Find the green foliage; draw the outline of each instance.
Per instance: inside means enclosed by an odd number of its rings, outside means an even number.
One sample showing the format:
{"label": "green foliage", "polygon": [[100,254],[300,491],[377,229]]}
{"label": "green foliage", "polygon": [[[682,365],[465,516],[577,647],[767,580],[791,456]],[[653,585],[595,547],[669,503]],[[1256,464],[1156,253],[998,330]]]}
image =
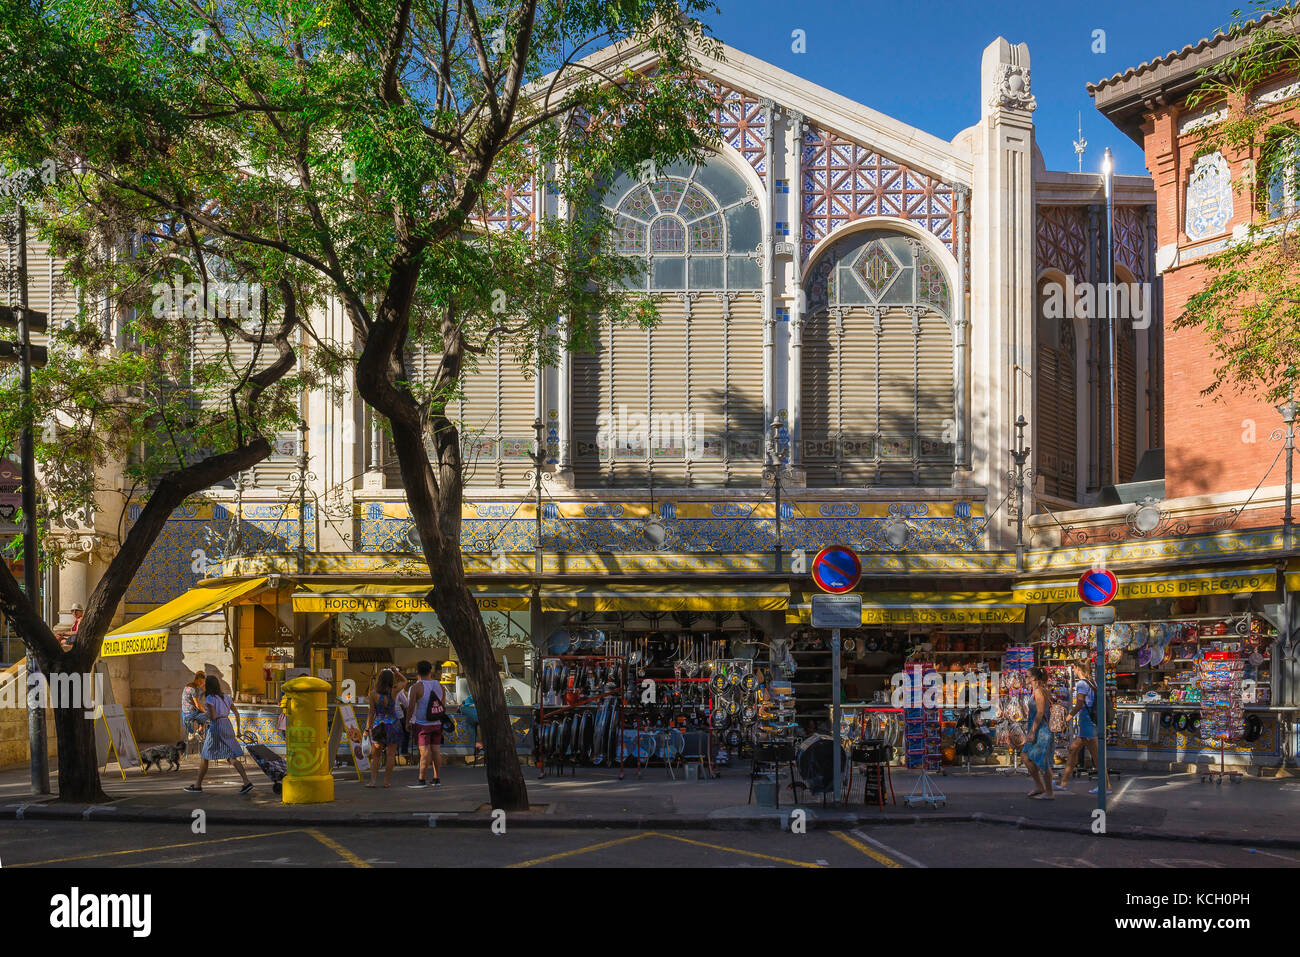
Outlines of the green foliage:
{"label": "green foliage", "polygon": [[[1274,401],[1293,396],[1300,378],[1300,226],[1295,209],[1268,221],[1265,202],[1257,198],[1248,237],[1205,259],[1210,279],[1173,322],[1173,328],[1195,328],[1205,333],[1211,346],[1217,381],[1205,390],[1209,395],[1232,390]],[[1294,9],[1256,2],[1250,18],[1236,10],[1227,34],[1241,42],[1240,49],[1203,72],[1204,81],[1187,103],[1190,109],[1228,104],[1227,116],[1203,130],[1198,153],[1220,151],[1229,157],[1250,157],[1254,174],[1235,184],[1237,192],[1266,197],[1270,180],[1287,164],[1296,165],[1294,126],[1279,122],[1277,108],[1252,102],[1261,85],[1279,78],[1300,76],[1300,41]],[[1281,17],[1263,24],[1259,19],[1271,13]]]}
{"label": "green foliage", "polygon": [[[396,319],[399,356],[419,346],[466,357],[437,381],[419,384],[403,372],[397,378],[429,410],[438,411],[459,392],[463,371],[497,342],[527,367],[593,342],[601,316],[621,322],[653,323],[653,302],[623,292],[621,280],[640,265],[614,254],[598,188],[619,171],[696,154],[711,141],[711,98],[691,77],[695,49],[718,50],[694,15],[713,7],[702,0],[556,0],[508,5],[429,0],[398,5],[367,0],[214,0],[179,4],[165,0],[0,0],[0,38],[12,51],[0,64],[0,165],[35,168],[53,158],[58,174],[42,190],[42,228],[72,260],[72,273],[94,296],[143,297],[154,277],[219,261],[231,277],[267,286],[287,278],[304,307],[340,300],[354,328],[352,340],[322,341],[311,334],[304,378],[339,378],[354,361],[377,324]],[[532,233],[488,225],[539,168],[560,171],[536,186],[537,220]],[[190,332],[183,323],[153,323],[142,309],[139,334],[163,369],[178,361]],[[659,68],[644,76],[582,59],[615,41],[644,45],[658,54]],[[182,398],[158,385],[135,396],[152,414],[153,440],[174,446]],[[184,385],[219,394],[236,374],[216,361],[190,373]],[[414,289],[402,286],[402,264],[418,266]],[[133,256],[107,255],[131,243]]]}

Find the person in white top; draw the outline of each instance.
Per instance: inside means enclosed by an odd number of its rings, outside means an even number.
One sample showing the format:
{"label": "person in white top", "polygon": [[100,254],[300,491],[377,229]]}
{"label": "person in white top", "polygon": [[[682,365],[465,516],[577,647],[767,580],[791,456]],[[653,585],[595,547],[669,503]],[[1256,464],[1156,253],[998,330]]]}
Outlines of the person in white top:
{"label": "person in white top", "polygon": [[[417,666],[418,679],[408,691],[408,734],[413,735],[420,753],[418,782],[408,787],[417,788],[442,786],[439,777],[440,753],[443,730],[441,716],[445,711],[443,690],[439,681],[441,666],[422,659]],[[432,781],[426,776],[432,768]]]}

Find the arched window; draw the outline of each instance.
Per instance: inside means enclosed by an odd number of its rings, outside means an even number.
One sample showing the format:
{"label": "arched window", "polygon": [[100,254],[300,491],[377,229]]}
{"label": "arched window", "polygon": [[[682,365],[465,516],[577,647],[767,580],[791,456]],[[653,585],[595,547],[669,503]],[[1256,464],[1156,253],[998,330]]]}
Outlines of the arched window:
{"label": "arched window", "polygon": [[955,447],[954,345],[949,315],[951,295],[944,271],[919,240],[884,230],[865,230],[839,240],[814,263],[807,284],[808,315],[803,333],[801,416],[802,459],[812,486],[941,486],[951,484]]}
{"label": "arched window", "polygon": [[1300,133],[1288,126],[1279,126],[1271,128],[1266,135],[1260,163],[1264,187],[1260,199],[1265,218],[1269,220],[1280,218],[1296,211],[1300,206]]}
{"label": "arched window", "polygon": [[1034,372],[1036,421],[1032,438],[1038,476],[1043,479],[1045,494],[1077,502],[1077,420],[1078,398],[1076,369],[1077,353],[1074,326],[1069,311],[1057,307],[1065,301],[1058,295],[1053,296],[1050,286],[1055,280],[1045,277],[1039,281],[1037,328],[1037,366]]}
{"label": "arched window", "polygon": [[631,176],[619,176],[605,197],[604,205],[614,216],[617,252],[627,256],[645,256],[648,266],[647,275],[630,280],[633,287],[651,290],[729,290],[758,289],[762,280],[759,262],[762,228],[758,202],[739,173],[721,161],[699,165],[677,163],[663,170],[658,177],[641,182]]}
{"label": "arched window", "polygon": [[763,381],[762,222],[758,200],[742,175],[721,156],[699,164],[673,164],[646,181],[625,174],[615,179],[602,201],[614,221],[616,252],[645,259],[646,270],[626,283],[655,297],[660,320],[652,329],[604,324],[593,351],[573,356],[573,469],[580,486],[698,486],[759,485],[762,474],[765,430]]}

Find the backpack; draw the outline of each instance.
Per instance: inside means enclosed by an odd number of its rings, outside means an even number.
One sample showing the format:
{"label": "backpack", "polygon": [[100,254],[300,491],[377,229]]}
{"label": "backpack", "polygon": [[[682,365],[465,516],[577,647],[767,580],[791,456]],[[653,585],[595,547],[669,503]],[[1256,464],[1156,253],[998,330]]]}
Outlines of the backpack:
{"label": "backpack", "polygon": [[1084,678],[1084,683],[1088,686],[1090,702],[1086,696],[1085,701],[1087,704],[1087,712],[1091,721],[1095,726],[1097,719],[1096,712],[1097,690],[1096,684],[1092,680]]}
{"label": "backpack", "polygon": [[427,699],[424,703],[423,712],[423,722],[430,724],[442,722],[445,710],[441,697],[431,689],[427,689]]}

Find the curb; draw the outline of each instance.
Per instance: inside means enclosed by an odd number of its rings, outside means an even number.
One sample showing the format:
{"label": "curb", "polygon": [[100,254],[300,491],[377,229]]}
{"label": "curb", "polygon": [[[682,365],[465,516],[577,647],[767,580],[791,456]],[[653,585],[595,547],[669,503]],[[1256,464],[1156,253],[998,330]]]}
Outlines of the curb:
{"label": "curb", "polygon": [[[1010,828],[1122,839],[1163,841],[1300,850],[1300,838],[1214,835],[1134,826],[1109,829],[1104,835],[1093,835],[1088,824],[1067,824],[980,812],[947,812],[932,814],[866,814],[806,809],[808,829],[819,829],[937,824],[984,824]],[[788,827],[788,811],[736,816],[709,814],[655,816],[554,813],[549,810],[511,815],[509,827],[531,829],[613,829],[777,831]],[[269,817],[266,812],[230,810],[206,811],[207,826],[332,827],[488,828],[492,818],[486,813],[428,812],[379,812],[351,815],[328,812]],[[92,805],[30,804],[0,808],[0,821],[65,821],[191,825],[193,811],[161,808],[147,809]]]}

